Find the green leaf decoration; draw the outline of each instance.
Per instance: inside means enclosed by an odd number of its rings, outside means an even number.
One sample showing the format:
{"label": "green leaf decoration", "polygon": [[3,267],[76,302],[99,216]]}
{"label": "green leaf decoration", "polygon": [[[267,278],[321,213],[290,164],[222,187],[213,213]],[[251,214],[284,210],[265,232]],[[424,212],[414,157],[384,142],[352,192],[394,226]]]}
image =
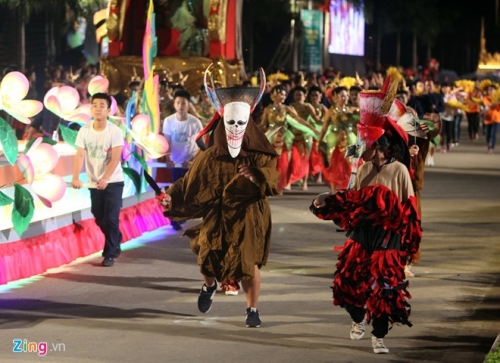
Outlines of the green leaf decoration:
{"label": "green leaf decoration", "polygon": [[29,214],[30,208],[30,204],[33,204],[33,199],[31,193],[27,189],[16,183],[14,183],[15,193],[15,199],[14,206],[21,216],[25,217]]}
{"label": "green leaf decoration", "polygon": [[13,129],[4,119],[0,117],[0,143],[2,144],[3,152],[8,162],[12,165],[14,165],[17,159],[18,155],[18,143],[17,138]]}
{"label": "green leaf decoration", "polygon": [[133,181],[134,185],[136,188],[138,200],[140,200],[141,193],[141,189],[142,179],[140,174],[135,170],[131,168],[126,167],[122,167],[123,171],[125,175],[126,175]]}
{"label": "green leaf decoration", "polygon": [[144,170],[148,170],[148,167],[146,162],[143,156],[142,156],[135,152],[132,152],[132,154],[135,158],[141,165],[143,169]]}
{"label": "green leaf decoration", "polygon": [[124,124],[120,123],[121,124],[117,126],[121,129],[123,137],[125,138],[128,132],[126,126]]}
{"label": "green leaf decoration", "polygon": [[122,123],[121,124],[120,120],[112,118],[111,118],[106,119],[111,123],[118,127],[120,127],[120,126]]}
{"label": "green leaf decoration", "polygon": [[[42,143],[46,143],[51,145],[55,145],[58,143],[50,138],[44,137],[43,136]],[[23,152],[25,154],[26,154],[32,145],[33,143],[36,139],[32,139],[28,141]]]}
{"label": "green leaf decoration", "polygon": [[75,144],[76,139],[78,132],[67,127],[63,125],[58,126],[60,127],[63,139],[66,143],[77,149],[77,147]]}
{"label": "green leaf decoration", "polygon": [[110,118],[108,118],[108,121],[121,129],[124,138],[126,136],[128,131],[127,130],[126,126],[118,119]]}
{"label": "green leaf decoration", "polygon": [[424,124],[428,127],[429,131],[430,131],[434,130],[435,126],[433,122],[434,121],[424,120],[420,120],[418,121],[420,124]]}
{"label": "green leaf decoration", "polygon": [[29,225],[34,214],[34,205],[33,198],[30,192],[19,184],[14,183],[15,191],[15,196],[12,214],[12,221],[15,230],[20,237],[23,234]]}
{"label": "green leaf decoration", "polygon": [[2,207],[10,204],[13,203],[13,199],[12,199],[8,196],[2,192],[0,190],[0,207]]}

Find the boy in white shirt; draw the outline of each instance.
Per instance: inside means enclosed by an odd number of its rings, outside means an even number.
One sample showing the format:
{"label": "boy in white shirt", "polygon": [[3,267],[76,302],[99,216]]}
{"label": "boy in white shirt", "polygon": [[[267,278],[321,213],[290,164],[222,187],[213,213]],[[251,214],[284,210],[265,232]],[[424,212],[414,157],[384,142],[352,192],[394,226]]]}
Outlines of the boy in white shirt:
{"label": "boy in white shirt", "polygon": [[115,260],[121,253],[120,245],[122,240],[122,235],[119,228],[119,216],[122,205],[122,194],[124,186],[124,178],[121,163],[121,156],[124,143],[122,132],[118,127],[106,120],[110,112],[111,98],[107,93],[97,93],[92,96],[92,111],[93,121],[83,126],[79,131],[75,143],[78,148],[75,158],[72,183],[73,188],[80,189],[83,185],[79,178],[80,173],[84,164],[88,180],[91,199],[91,211],[95,218],[95,222],[99,226],[105,237],[102,266],[107,267],[113,266]]}
{"label": "boy in white shirt", "polygon": [[[176,113],[166,117],[163,123],[163,133],[170,147],[170,154],[166,154],[166,166],[171,169],[172,183],[183,177],[186,173],[192,160],[200,151],[196,141],[196,137],[203,128],[201,121],[199,119],[188,113],[189,109],[190,95],[186,90],[177,90],[174,95],[174,106]],[[182,230],[180,222],[171,220],[172,227],[176,230]]]}

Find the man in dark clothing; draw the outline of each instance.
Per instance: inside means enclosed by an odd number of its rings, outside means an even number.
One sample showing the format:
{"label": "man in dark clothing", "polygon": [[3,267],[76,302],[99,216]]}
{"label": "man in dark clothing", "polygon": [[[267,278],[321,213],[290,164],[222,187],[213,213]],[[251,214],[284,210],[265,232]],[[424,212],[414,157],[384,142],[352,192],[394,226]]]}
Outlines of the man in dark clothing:
{"label": "man in dark clothing", "polygon": [[445,108],[443,96],[441,94],[434,92],[434,82],[431,80],[427,80],[424,85],[424,91],[418,98],[422,106],[424,113],[439,113],[444,112]]}

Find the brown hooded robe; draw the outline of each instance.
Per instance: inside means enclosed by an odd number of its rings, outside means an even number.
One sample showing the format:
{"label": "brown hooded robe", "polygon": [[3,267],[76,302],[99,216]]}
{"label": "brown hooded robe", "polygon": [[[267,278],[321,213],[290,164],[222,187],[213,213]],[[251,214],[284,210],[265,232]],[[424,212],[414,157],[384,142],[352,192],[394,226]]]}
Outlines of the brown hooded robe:
{"label": "brown hooded robe", "polygon": [[[240,153],[235,159],[229,155],[225,134],[224,123],[220,118],[214,132],[214,145],[198,155],[185,176],[177,181],[166,191],[172,198],[169,209],[164,212],[165,216],[175,219],[203,218],[201,223],[185,232],[191,239],[191,248],[198,256],[198,261],[202,275],[215,277],[219,282],[241,279],[246,280],[254,277],[254,265],[266,265],[270,247],[271,227],[271,214],[268,197],[276,194],[276,188],[279,177],[276,167],[277,156],[271,144],[250,117]],[[243,164],[249,165],[257,180],[257,185],[239,173],[238,167]]]}

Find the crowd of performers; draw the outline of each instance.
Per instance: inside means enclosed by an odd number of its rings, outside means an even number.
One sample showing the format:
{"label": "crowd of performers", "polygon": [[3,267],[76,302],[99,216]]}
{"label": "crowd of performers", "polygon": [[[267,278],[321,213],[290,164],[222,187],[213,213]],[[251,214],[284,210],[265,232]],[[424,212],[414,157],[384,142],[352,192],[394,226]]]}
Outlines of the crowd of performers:
{"label": "crowd of performers", "polygon": [[[279,155],[278,168],[280,175],[279,192],[290,189],[292,184],[299,183],[302,190],[307,190],[307,179],[323,180],[333,191],[346,188],[351,172],[350,161],[344,157],[346,149],[354,145],[357,137],[357,130],[356,126],[360,119],[360,95],[363,83],[352,77],[345,77],[329,84],[327,88],[314,84],[306,88],[305,81],[287,91],[286,85],[279,84],[270,89],[269,94],[270,102],[264,109],[260,119],[260,125]],[[429,166],[434,166],[434,155],[436,148],[444,154],[460,144],[461,124],[466,120],[468,127],[468,137],[471,142],[477,142],[480,132],[485,133],[488,153],[493,155],[500,121],[500,109],[498,85],[488,80],[480,82],[462,80],[452,84],[446,83],[436,86],[431,79],[424,82],[402,83],[398,90],[397,97],[404,105],[412,108],[420,121],[433,115],[439,115],[442,122],[441,128],[433,134],[425,162]],[[409,146],[416,143],[416,139],[412,139]],[[370,90],[378,88],[371,85]]]}
{"label": "crowd of performers", "polygon": [[308,180],[323,181],[331,190],[314,199],[309,209],[319,218],[333,221],[347,233],[348,238],[339,255],[333,282],[333,304],[345,308],[352,320],[350,336],[354,341],[363,338],[367,323],[372,323],[371,340],[374,353],[389,353],[383,340],[393,323],[411,326],[408,277],[415,276],[410,266],[420,260],[421,222],[420,192],[424,184],[424,166],[433,165],[432,150],[440,144],[444,153],[459,144],[460,120],[467,118],[470,142],[477,142],[481,123],[487,136],[488,150],[492,154],[495,144],[498,107],[494,82],[442,84],[438,90],[432,81],[407,84],[397,69],[391,69],[379,85],[364,86],[354,78],[339,79],[327,88],[302,81],[290,89],[283,83],[266,84],[262,71],[260,89],[249,84],[230,88],[210,87],[205,79],[205,94],[199,98],[211,103],[214,109],[201,118],[205,128],[196,136],[201,151],[193,160],[184,177],[174,182],[161,198],[167,217],[174,221],[202,217],[202,223],[184,232],[191,240],[191,248],[197,255],[204,282],[198,298],[198,309],[205,314],[210,310],[219,282],[227,293],[236,295],[241,285],[247,301],[246,327],[260,327],[261,321],[257,306],[260,292],[260,268],[267,263],[270,243],[271,219],[268,198],[282,194],[297,183],[303,191],[308,188]]}
{"label": "crowd of performers", "polygon": [[[205,90],[215,109],[214,115],[197,137],[202,152],[197,155],[183,177],[175,181],[159,198],[165,209],[164,215],[174,221],[201,217],[201,223],[184,231],[191,240],[191,248],[197,255],[204,283],[200,291],[198,305],[200,312],[207,313],[210,309],[219,283],[239,289],[240,283],[245,294],[247,306],[245,322],[247,327],[259,327],[261,323],[258,307],[260,288],[260,268],[266,264],[270,249],[271,223],[269,197],[281,194],[298,181],[305,190],[310,175],[323,178],[331,191],[317,197],[309,209],[319,218],[333,221],[347,232],[348,238],[339,257],[333,283],[334,304],[345,308],[352,318],[350,337],[355,340],[363,338],[366,322],[373,322],[372,345],[374,353],[389,353],[383,341],[391,323],[401,323],[411,326],[410,316],[407,266],[417,260],[421,237],[418,183],[423,177],[423,166],[430,141],[440,131],[440,116],[436,113],[426,113],[420,120],[416,112],[395,96],[406,92],[401,76],[397,73],[389,74],[380,89],[364,90],[359,87],[338,85],[332,89],[332,104],[328,107],[321,102],[323,93],[320,87],[295,87],[287,104],[287,91],[283,85],[275,84],[268,92],[268,104],[259,101],[265,92],[265,76],[262,71],[260,88],[248,87],[216,88],[209,85],[205,74]],[[174,105],[178,104],[180,93],[176,93]],[[186,118],[180,114],[177,121]]]}
{"label": "crowd of performers", "polygon": [[[479,83],[468,81],[457,82],[454,87],[442,83],[438,93],[432,81],[407,84],[396,69],[367,87],[354,78],[335,79],[326,89],[320,84],[299,80],[290,90],[284,82],[266,83],[266,76],[261,69],[259,88],[249,84],[227,88],[210,85],[205,71],[204,88],[197,101],[181,86],[164,100],[162,130],[170,145],[166,163],[176,176],[172,184],[157,196],[174,228],[179,231],[187,218],[202,221],[184,232],[191,240],[190,247],[196,255],[204,283],[198,296],[198,309],[203,313],[209,313],[219,282],[227,294],[237,294],[241,286],[246,298],[245,323],[247,327],[261,327],[258,305],[261,283],[260,268],[266,264],[270,252],[272,219],[269,198],[280,195],[297,183],[306,191],[309,178],[324,182],[331,190],[316,197],[309,208],[318,218],[333,221],[346,232],[348,238],[339,254],[333,281],[333,304],[345,309],[352,319],[350,336],[354,341],[363,338],[367,323],[372,323],[371,340],[374,353],[389,353],[383,340],[393,323],[411,326],[408,281],[413,274],[409,265],[418,262],[422,235],[420,191],[423,187],[424,168],[436,143],[446,152],[459,144],[460,121],[467,117],[470,142],[476,142],[483,123],[490,154],[494,150],[500,114],[498,87],[492,81]],[[99,102],[103,111],[94,111],[94,118],[104,122],[111,106],[109,98],[98,96],[91,102]],[[103,266],[111,267],[120,253],[119,249],[103,260]],[[75,168],[73,186],[78,187],[79,171]],[[107,164],[106,173],[112,173],[114,169]],[[95,127],[95,121],[86,128]]]}

